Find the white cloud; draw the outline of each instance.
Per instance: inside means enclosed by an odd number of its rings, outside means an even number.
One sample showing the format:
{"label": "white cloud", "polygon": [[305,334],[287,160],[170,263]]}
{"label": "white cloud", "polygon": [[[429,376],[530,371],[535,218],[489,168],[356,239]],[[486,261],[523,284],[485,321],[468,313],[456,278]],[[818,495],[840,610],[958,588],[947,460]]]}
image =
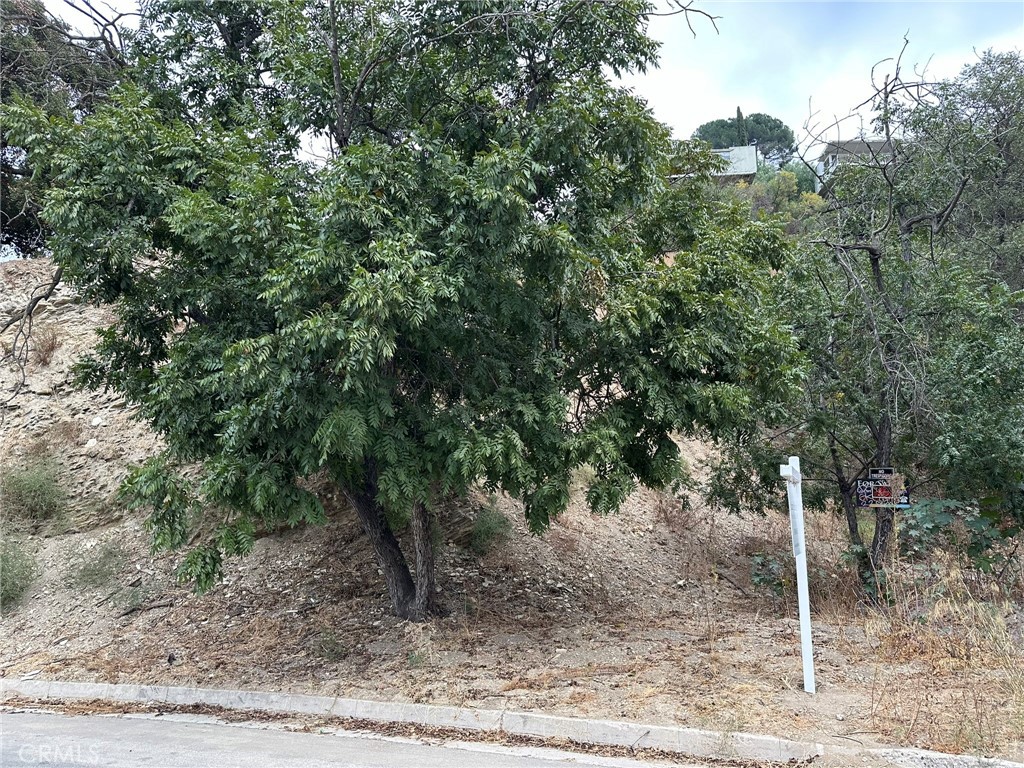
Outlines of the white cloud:
{"label": "white cloud", "polygon": [[[780,118],[799,134],[810,117],[819,127],[843,116],[871,95],[870,75],[873,64],[899,53],[906,32],[911,40],[904,59],[907,73],[928,61],[928,74],[937,79],[955,76],[964,65],[977,59],[974,51],[1019,49],[1024,39],[1024,5],[1018,0],[864,0],[855,3],[838,0],[698,0],[697,6],[719,16],[717,33],[708,21],[694,15],[695,38],[682,15],[651,18],[649,34],[662,41],[662,68],[622,80],[648,101],[657,118],[671,126],[677,138],[688,137],[702,122],[734,115],[738,105],[747,113],[764,112]],[[72,14],[64,0],[45,0],[47,7],[81,26],[83,19]],[[136,0],[99,0],[96,7],[127,11],[137,7]],[[861,121],[847,122],[844,135],[856,133]],[[655,0],[665,7],[668,0]]]}
{"label": "white cloud", "polygon": [[[726,3],[721,0],[701,4],[724,16],[718,23],[720,34],[694,18],[698,34],[695,40],[680,17],[653,19],[650,33],[663,42],[661,69],[624,81],[648,101],[657,118],[670,125],[678,138],[688,137],[704,121],[733,116],[738,105],[747,113],[764,112],[780,118],[800,134],[809,118],[820,127],[848,114],[851,109],[871,96],[871,68],[885,58],[898,56],[906,33],[910,41],[903,58],[904,74],[913,74],[915,65],[928,64],[928,75],[937,79],[955,76],[964,65],[976,60],[975,51],[1016,49],[1024,39],[1024,5],[1007,3],[919,2],[787,2],[783,0]],[[864,122],[858,119],[844,124],[843,135],[854,135]],[[892,64],[880,65],[879,74]]]}

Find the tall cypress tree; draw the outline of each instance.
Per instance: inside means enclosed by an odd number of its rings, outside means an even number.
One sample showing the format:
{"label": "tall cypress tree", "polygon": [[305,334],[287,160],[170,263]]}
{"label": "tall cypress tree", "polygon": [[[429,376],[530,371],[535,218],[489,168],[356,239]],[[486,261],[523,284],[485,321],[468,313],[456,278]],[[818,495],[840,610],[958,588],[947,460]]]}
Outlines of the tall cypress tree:
{"label": "tall cypress tree", "polygon": [[737,107],[736,116],[736,142],[737,146],[744,146],[748,144],[749,140],[745,121],[740,107]]}

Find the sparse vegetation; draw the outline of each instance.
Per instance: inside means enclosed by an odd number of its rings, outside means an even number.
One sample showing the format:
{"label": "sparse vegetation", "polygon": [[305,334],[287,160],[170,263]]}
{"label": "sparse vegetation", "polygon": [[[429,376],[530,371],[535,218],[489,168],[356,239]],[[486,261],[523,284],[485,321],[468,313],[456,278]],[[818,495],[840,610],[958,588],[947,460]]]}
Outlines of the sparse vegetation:
{"label": "sparse vegetation", "polygon": [[51,326],[43,326],[32,333],[32,360],[39,365],[45,366],[50,364],[57,349],[61,346],[63,342],[55,327]]}
{"label": "sparse vegetation", "polygon": [[[871,726],[900,743],[925,743],[946,751],[990,750],[1024,738],[1024,649],[1009,627],[1006,619],[1014,615],[1017,607],[1000,596],[999,585],[991,577],[978,571],[963,554],[938,553],[926,563],[896,563],[900,575],[890,579],[889,602],[869,612],[866,630],[880,642],[882,658],[891,663],[921,663],[928,667],[935,678],[942,678],[941,691],[929,685],[908,695],[891,671],[880,666],[872,692]],[[952,725],[947,716],[952,698],[960,714]],[[1001,671],[995,678],[985,678],[989,670]]]}
{"label": "sparse vegetation", "polygon": [[751,581],[754,587],[768,591],[776,597],[782,597],[789,582],[786,571],[786,567],[781,559],[774,554],[763,552],[757,552],[751,558]]}
{"label": "sparse vegetation", "polygon": [[8,467],[0,471],[0,500],[3,504],[5,512],[20,517],[39,522],[53,518],[63,510],[67,497],[60,483],[60,469],[57,461],[47,457],[33,458],[23,467]]}
{"label": "sparse vegetation", "polygon": [[480,508],[474,523],[470,539],[470,549],[480,555],[488,554],[498,543],[508,538],[511,532],[511,525],[508,519],[499,511],[495,502],[491,499],[488,504]]}
{"label": "sparse vegetation", "polygon": [[155,599],[161,588],[157,579],[142,580],[141,578],[115,591],[112,597],[112,602],[125,614],[138,610]]}
{"label": "sparse vegetation", "polygon": [[407,658],[408,666],[412,669],[420,668],[426,665],[429,659],[428,654],[422,651],[414,650],[408,653]]}
{"label": "sparse vegetation", "polygon": [[330,631],[323,631],[315,638],[314,645],[314,649],[317,654],[327,661],[332,662],[340,661],[346,658],[349,654],[350,650],[343,640],[334,633]]}
{"label": "sparse vegetation", "polygon": [[84,589],[92,589],[114,585],[128,561],[128,551],[118,540],[107,540],[80,552],[73,561],[69,570],[69,584]]}
{"label": "sparse vegetation", "polygon": [[19,542],[6,536],[0,542],[0,612],[5,612],[22,598],[38,573],[38,569],[34,559]]}

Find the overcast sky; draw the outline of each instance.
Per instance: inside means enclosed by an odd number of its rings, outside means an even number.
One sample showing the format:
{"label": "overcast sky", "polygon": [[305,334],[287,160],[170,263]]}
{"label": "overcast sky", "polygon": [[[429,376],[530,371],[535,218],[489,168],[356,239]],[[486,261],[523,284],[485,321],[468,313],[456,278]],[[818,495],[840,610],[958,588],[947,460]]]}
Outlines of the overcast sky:
{"label": "overcast sky", "polygon": [[[905,35],[910,42],[903,59],[905,72],[928,65],[928,74],[936,78],[950,77],[988,48],[1004,51],[1024,48],[1024,0],[695,0],[694,6],[716,16],[717,33],[711,23],[693,13],[694,37],[683,15],[651,18],[648,32],[662,43],[660,68],[625,80],[648,102],[657,118],[671,126],[677,139],[689,137],[702,122],[734,115],[738,105],[745,114],[764,112],[781,119],[801,137],[805,123],[823,125],[848,114],[851,108],[870,96],[871,69],[877,62],[899,55]],[[855,136],[861,124],[855,120],[843,124],[843,139]],[[106,0],[119,10],[136,7],[134,0]],[[46,0],[46,5],[58,14],[68,10],[61,0]],[[654,0],[662,10],[674,0]]]}
{"label": "overcast sky", "polygon": [[[677,138],[689,137],[699,125],[710,120],[734,116],[738,105],[745,114],[764,112],[781,119],[799,135],[812,112],[819,125],[848,114],[851,108],[869,96],[872,65],[900,53],[904,36],[910,41],[903,59],[905,74],[928,64],[927,74],[939,78],[955,76],[963,65],[977,60],[977,54],[989,48],[1005,51],[1024,48],[1024,0],[889,0],[849,2],[837,0],[702,0],[694,5],[716,16],[717,31],[704,19],[692,15],[696,38],[682,16],[651,19],[649,33],[662,43],[660,69],[627,79],[627,83],[648,101],[657,118],[671,126]],[[843,126],[843,138],[855,135],[860,123],[854,119]]]}

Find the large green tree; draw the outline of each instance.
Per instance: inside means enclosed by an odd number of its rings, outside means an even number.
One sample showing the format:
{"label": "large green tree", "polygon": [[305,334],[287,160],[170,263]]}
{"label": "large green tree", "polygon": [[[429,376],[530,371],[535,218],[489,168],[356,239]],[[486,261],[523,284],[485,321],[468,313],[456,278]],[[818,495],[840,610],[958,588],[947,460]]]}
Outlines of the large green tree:
{"label": "large green tree", "polygon": [[[198,12],[187,3],[165,2],[144,20],[137,80],[84,120],[46,121],[24,102],[3,115],[40,168],[60,182],[45,203],[54,256],[86,300],[116,302],[118,318],[82,371],[86,384],[121,391],[167,442],[165,452],[133,475],[127,491],[150,508],[157,545],[179,548],[200,528],[213,533],[185,558],[181,572],[206,588],[219,576],[223,555],[247,553],[260,523],[319,521],[325,510],[304,480],[316,476],[334,484],[351,502],[374,550],[397,614],[420,620],[435,608],[431,520],[443,499],[480,483],[522,498],[530,529],[541,532],[569,500],[571,471],[585,462],[595,469],[587,500],[598,513],[615,509],[638,483],[661,486],[680,472],[674,433],[723,435],[750,425],[757,404],[778,403],[793,379],[791,336],[759,299],[782,266],[787,249],[778,227],[751,221],[702,197],[715,159],[694,147],[674,147],[643,103],[604,74],[652,66],[656,48],[643,32],[647,7],[643,2],[479,2],[276,0],[246,5],[244,56],[217,57],[205,47],[230,49],[238,37],[220,35],[230,4]],[[408,524],[415,556],[407,560],[395,531]],[[251,78],[245,62],[259,62],[260,78]]]}
{"label": "large green tree", "polygon": [[920,528],[937,528],[959,516],[972,533],[970,547],[977,556],[992,542],[1018,534],[1024,521],[1024,335],[1020,321],[1022,296],[1019,254],[1024,218],[1020,160],[1024,142],[1024,64],[1019,54],[986,54],[955,78],[926,88],[894,76],[877,95],[875,129],[890,142],[891,151],[841,165],[825,186],[826,207],[809,226],[778,300],[780,314],[792,320],[809,363],[807,379],[783,429],[761,431],[729,444],[713,488],[718,499],[734,509],[763,508],[766,488],[777,484],[777,454],[799,453],[809,476],[821,481],[810,485],[809,502],[842,511],[868,584],[877,587],[899,521],[893,508],[874,509],[870,540],[864,537],[864,517],[856,507],[856,484],[874,466],[895,466],[920,504],[908,513]]}
{"label": "large green tree", "polygon": [[710,143],[713,148],[720,149],[751,143],[756,143],[760,151],[773,165],[779,166],[788,163],[797,148],[793,131],[779,119],[763,113],[756,113],[745,116],[738,106],[736,117],[713,120],[698,126],[692,137]]}
{"label": "large green tree", "polygon": [[[111,39],[100,34],[82,35],[47,11],[42,0],[0,0],[0,103],[9,104],[17,94],[49,113],[65,117],[90,111],[114,82],[119,62],[119,52]],[[23,148],[11,143],[6,133],[0,129],[0,246],[7,246],[26,256],[37,252],[45,241],[45,231],[38,214],[47,179],[39,175],[34,178]]]}

